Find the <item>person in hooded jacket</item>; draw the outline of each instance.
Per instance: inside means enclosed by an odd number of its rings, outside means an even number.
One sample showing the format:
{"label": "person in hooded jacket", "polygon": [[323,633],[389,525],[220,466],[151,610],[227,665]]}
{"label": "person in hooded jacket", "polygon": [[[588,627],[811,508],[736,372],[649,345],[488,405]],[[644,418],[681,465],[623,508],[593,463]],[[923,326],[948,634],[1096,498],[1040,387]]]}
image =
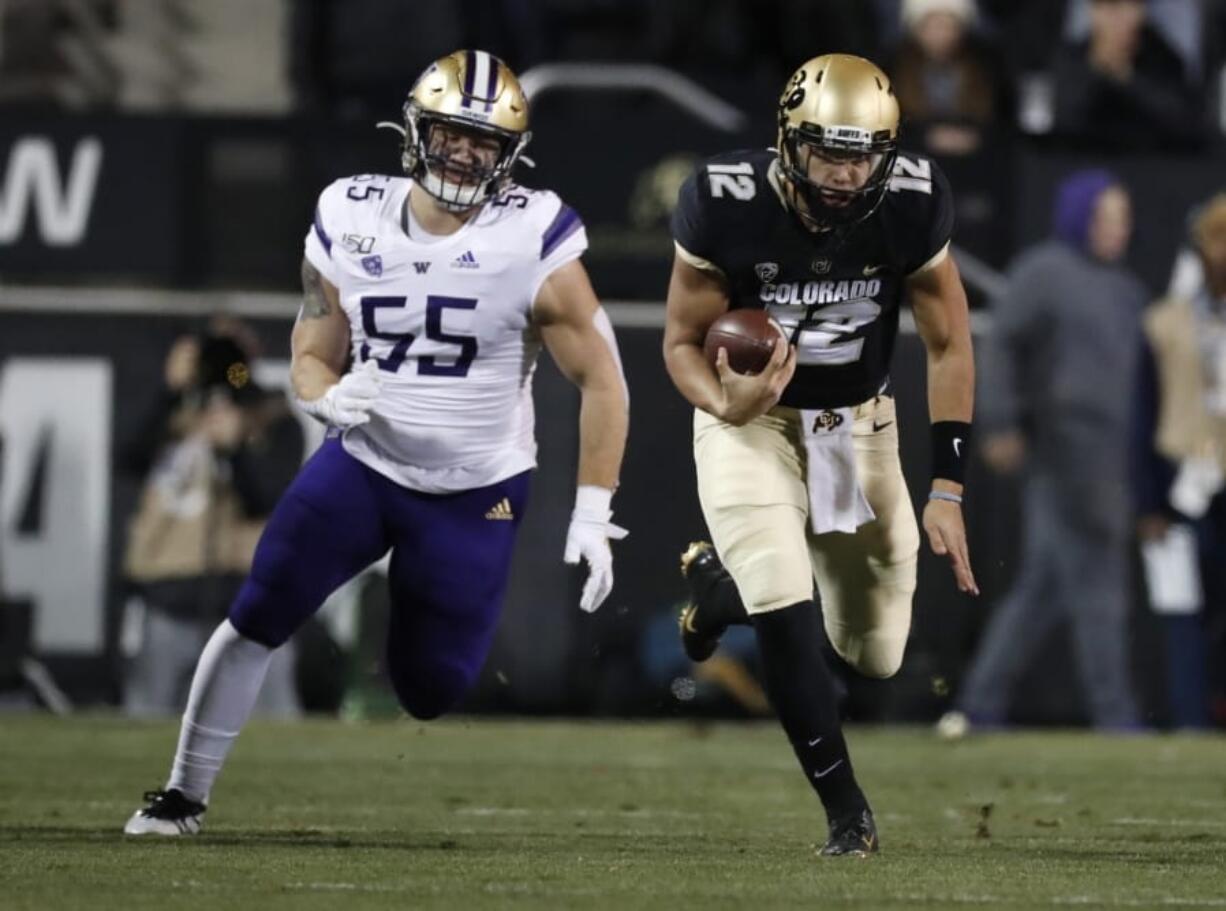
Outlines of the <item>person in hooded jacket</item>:
{"label": "person in hooded jacket", "polygon": [[1138,726],[1128,656],[1130,509],[1129,453],[1133,379],[1136,370],[1146,289],[1124,263],[1132,228],[1130,195],[1115,175],[1100,169],[1071,173],[1057,189],[1051,238],[1023,252],[1012,267],[1004,291],[992,304],[993,326],[982,357],[979,420],[984,432],[981,455],[1000,474],[1022,473],[1024,529],[1019,568],[1012,588],[995,610],[979,643],[952,712],[941,720],[941,731],[955,735],[971,727],[1006,724],[1014,688],[1058,627],[1068,626],[1087,713],[1095,728],[1124,731]]}

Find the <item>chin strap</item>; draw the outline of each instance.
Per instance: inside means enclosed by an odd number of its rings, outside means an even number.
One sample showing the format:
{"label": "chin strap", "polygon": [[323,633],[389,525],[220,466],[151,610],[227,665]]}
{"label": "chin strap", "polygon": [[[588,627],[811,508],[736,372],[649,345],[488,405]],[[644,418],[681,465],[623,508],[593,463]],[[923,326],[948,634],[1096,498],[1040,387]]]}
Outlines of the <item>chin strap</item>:
{"label": "chin strap", "polygon": [[[478,201],[465,205],[446,200],[432,191],[431,195],[450,211],[466,211],[484,203],[498,194],[496,193],[489,193]],[[376,128],[390,129],[398,133],[403,139],[407,140],[408,136],[407,130],[402,124],[391,121],[380,121],[375,124]],[[533,169],[537,166],[534,160],[521,154],[516,158],[516,163],[522,163],[526,166]],[[422,187],[429,192],[428,188]]]}

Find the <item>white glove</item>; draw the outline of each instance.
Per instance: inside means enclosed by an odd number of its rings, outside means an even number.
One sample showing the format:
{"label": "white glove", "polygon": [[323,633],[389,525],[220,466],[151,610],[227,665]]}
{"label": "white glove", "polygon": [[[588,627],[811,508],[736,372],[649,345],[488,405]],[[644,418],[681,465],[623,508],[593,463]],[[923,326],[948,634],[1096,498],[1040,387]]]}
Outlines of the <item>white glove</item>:
{"label": "white glove", "polygon": [[379,394],[383,380],[377,361],[371,359],[344,376],[327,390],[322,397],[309,401],[298,399],[299,406],[310,415],[326,424],[343,429],[366,424],[371,418],[371,412]]}
{"label": "white glove", "polygon": [[1168,499],[1171,506],[1184,515],[1193,520],[1203,517],[1208,511],[1211,502],[1226,482],[1221,466],[1215,458],[1203,456],[1194,456],[1183,459],[1170,489]]}
{"label": "white glove", "polygon": [[605,601],[613,587],[613,560],[608,541],[626,538],[628,531],[610,522],[611,514],[610,504],[612,491],[594,485],[583,485],[578,488],[575,505],[567,534],[564,556],[564,563],[577,565],[582,557],[587,563],[590,570],[580,598],[580,609],[591,614]]}

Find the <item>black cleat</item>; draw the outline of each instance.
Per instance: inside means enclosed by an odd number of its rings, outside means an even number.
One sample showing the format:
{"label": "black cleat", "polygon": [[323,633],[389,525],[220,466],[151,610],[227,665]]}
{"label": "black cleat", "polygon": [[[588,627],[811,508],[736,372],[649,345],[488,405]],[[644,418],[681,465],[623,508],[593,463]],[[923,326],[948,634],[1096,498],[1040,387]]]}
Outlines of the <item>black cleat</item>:
{"label": "black cleat", "polygon": [[198,834],[202,826],[201,817],[207,808],[204,804],[190,799],[177,789],[147,791],[143,796],[148,805],[133,814],[124,827],[124,833],[128,835],[146,835],[177,836]]}
{"label": "black cleat", "polygon": [[829,828],[829,836],[826,842],[818,852],[819,856],[851,856],[866,857],[879,851],[879,842],[874,820],[870,810],[865,809],[853,815],[832,821]]}
{"label": "black cleat", "polygon": [[719,559],[712,545],[707,541],[692,542],[681,556],[681,570],[690,591],[690,601],[679,615],[679,624],[683,648],[690,660],[697,662],[705,661],[714,653],[727,626],[720,618],[711,616],[714,607],[709,602],[704,608],[704,601],[718,583],[726,580],[731,584],[731,579]]}

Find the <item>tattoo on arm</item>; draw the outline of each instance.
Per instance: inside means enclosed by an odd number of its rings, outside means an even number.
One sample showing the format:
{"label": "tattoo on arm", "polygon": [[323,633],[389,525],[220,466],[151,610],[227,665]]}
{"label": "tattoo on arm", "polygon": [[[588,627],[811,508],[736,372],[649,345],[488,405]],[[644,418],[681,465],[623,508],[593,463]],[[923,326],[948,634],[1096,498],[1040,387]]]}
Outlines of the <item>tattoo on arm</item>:
{"label": "tattoo on arm", "polygon": [[304,260],[301,269],[301,277],[304,297],[300,315],[305,318],[320,318],[328,316],[332,311],[331,305],[325,293],[320,272],[311,265],[308,261]]}

